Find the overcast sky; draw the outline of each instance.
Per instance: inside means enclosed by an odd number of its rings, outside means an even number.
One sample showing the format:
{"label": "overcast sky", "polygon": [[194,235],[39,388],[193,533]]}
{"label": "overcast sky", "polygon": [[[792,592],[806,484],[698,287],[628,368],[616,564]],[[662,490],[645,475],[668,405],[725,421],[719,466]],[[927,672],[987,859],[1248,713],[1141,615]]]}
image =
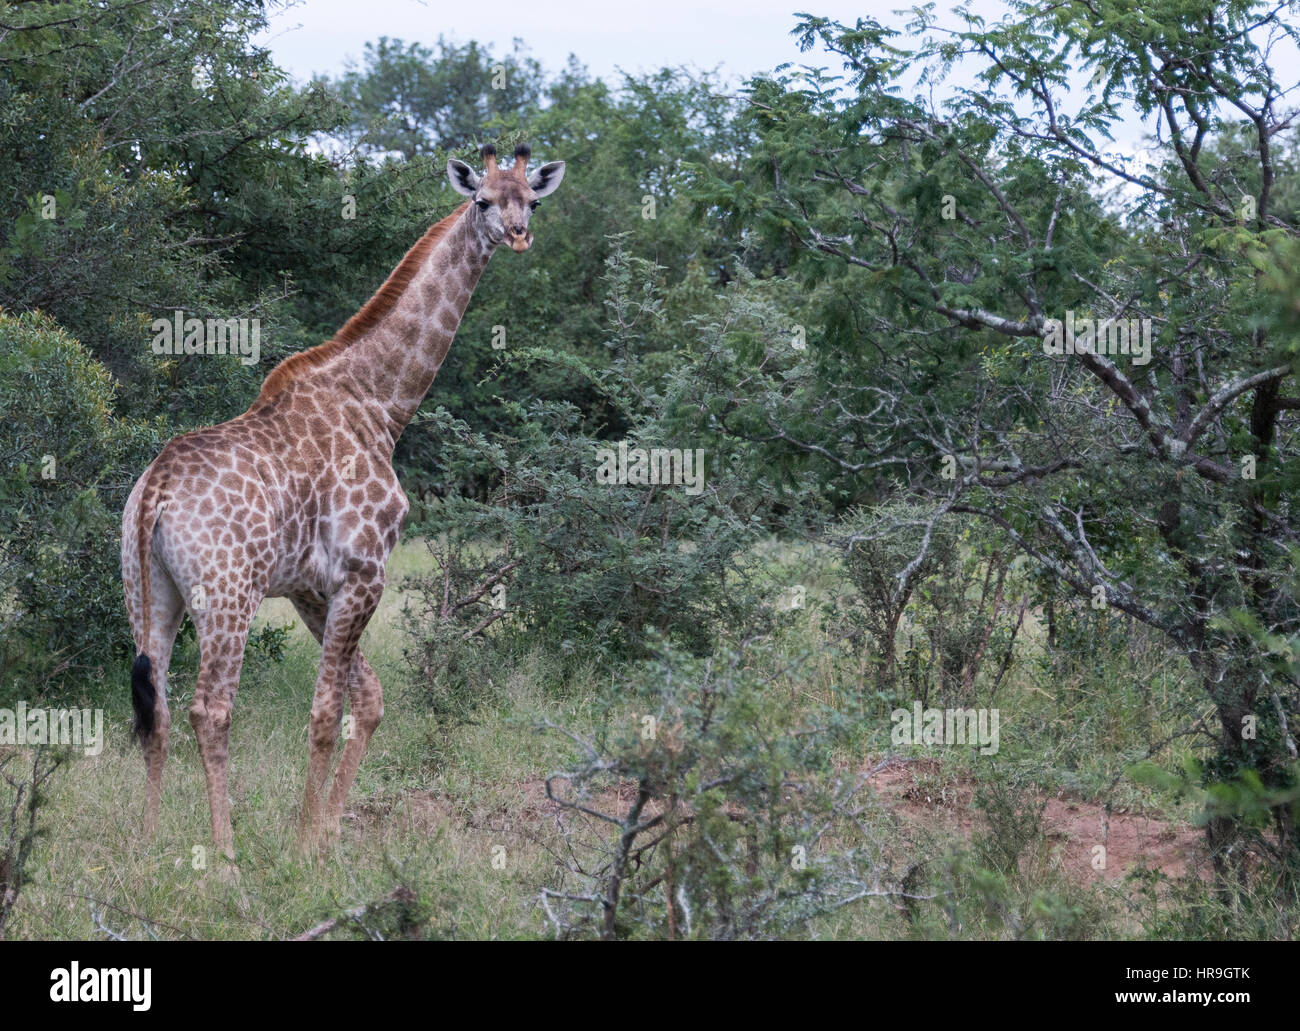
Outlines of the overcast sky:
{"label": "overcast sky", "polygon": [[617,69],[645,72],[683,64],[709,70],[717,66],[739,78],[801,57],[791,33],[799,9],[850,22],[871,9],[882,21],[897,4],[809,0],[657,0],[653,3],[618,0],[488,0],[479,4],[441,0],[304,0],[296,6],[273,14],[271,31],[264,37],[281,65],[303,81],[316,72],[339,73],[347,56],[360,58],[364,42],[384,35],[431,44],[441,34],[460,44],[472,40],[492,44],[496,53],[509,52],[513,38],[519,37],[548,70],[559,70],[572,52],[597,76],[612,80]]}
{"label": "overcast sky", "polygon": [[[821,65],[840,71],[839,60],[816,50],[802,55],[791,33],[801,9],[848,23],[867,14],[901,29],[908,18],[891,12],[908,4],[893,0],[660,0],[630,4],[625,0],[488,0],[478,3],[437,0],[300,0],[292,6],[272,12],[270,29],[257,41],[269,46],[278,64],[303,83],[316,73],[340,74],[349,58],[360,60],[365,42],[384,36],[432,44],[440,34],[459,44],[473,40],[492,45],[495,54],[507,53],[517,36],[550,73],[560,70],[572,53],[596,76],[616,84],[619,70],[647,73],[669,65],[715,70],[737,81],[785,62]],[[1116,149],[1131,155],[1154,123],[1144,126],[1134,118],[1116,131]],[[1274,68],[1285,83],[1300,80],[1300,64],[1293,49],[1277,53]],[[992,22],[1007,8],[1000,0],[973,0],[971,7]],[[938,9],[946,12],[956,0],[939,0]]]}

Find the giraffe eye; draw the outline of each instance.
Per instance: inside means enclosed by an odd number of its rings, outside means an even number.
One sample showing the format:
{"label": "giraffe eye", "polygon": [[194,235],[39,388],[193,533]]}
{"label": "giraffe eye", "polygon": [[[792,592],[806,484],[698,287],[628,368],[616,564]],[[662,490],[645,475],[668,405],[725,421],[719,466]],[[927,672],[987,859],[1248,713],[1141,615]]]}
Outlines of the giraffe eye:
{"label": "giraffe eye", "polygon": [[540,206],[540,200],[533,200],[530,204],[530,209],[535,210]]}
{"label": "giraffe eye", "polygon": [[478,200],[476,202],[478,209],[482,211],[486,211],[490,207],[490,203],[485,200]]}

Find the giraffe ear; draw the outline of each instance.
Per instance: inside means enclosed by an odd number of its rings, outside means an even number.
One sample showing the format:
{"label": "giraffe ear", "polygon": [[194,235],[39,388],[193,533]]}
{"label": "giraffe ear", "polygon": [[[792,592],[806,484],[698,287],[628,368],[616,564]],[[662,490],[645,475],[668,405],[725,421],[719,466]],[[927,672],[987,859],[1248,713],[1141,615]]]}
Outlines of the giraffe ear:
{"label": "giraffe ear", "polygon": [[457,193],[470,197],[474,196],[481,182],[481,178],[466,163],[453,158],[448,161],[447,168],[448,178],[452,187]]}
{"label": "giraffe ear", "polygon": [[534,191],[538,198],[546,196],[553,192],[559,185],[564,175],[566,164],[562,161],[555,161],[539,167],[528,179],[529,187]]}

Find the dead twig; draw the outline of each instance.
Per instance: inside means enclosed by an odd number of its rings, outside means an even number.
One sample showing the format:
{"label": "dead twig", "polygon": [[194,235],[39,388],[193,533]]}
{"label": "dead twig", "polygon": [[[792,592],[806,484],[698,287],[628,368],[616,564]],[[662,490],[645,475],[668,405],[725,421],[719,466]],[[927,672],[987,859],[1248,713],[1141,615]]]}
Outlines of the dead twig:
{"label": "dead twig", "polygon": [[352,907],[335,916],[323,921],[309,930],[291,939],[293,941],[310,941],[317,940],[346,922],[356,923],[366,929],[368,934],[375,935],[361,922],[366,915],[384,906],[394,903],[408,904],[415,901],[415,894],[409,889],[403,886],[395,889],[378,900]]}

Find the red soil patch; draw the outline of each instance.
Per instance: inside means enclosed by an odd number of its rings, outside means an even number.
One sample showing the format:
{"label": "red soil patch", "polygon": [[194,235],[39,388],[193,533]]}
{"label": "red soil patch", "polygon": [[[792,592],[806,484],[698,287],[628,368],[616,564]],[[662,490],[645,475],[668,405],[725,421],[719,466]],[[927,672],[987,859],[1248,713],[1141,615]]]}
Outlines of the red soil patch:
{"label": "red soil patch", "polygon": [[[1103,805],[1058,796],[1047,799],[1041,821],[1043,832],[1064,872],[1079,883],[1114,882],[1141,865],[1176,878],[1189,873],[1208,877],[1209,865],[1202,832],[1194,827],[1127,812],[1106,813]],[[509,807],[455,799],[436,792],[410,792],[394,799],[369,801],[358,806],[354,815],[365,823],[398,821],[417,833],[428,834],[449,823],[496,834],[518,832],[531,836],[561,815],[561,807],[548,799],[541,779],[518,782],[511,787],[516,803]],[[962,780],[940,780],[938,761],[895,758],[864,766],[868,786],[889,813],[895,815],[904,831],[936,826],[968,839],[983,826],[983,815],[973,806],[974,785]],[[622,817],[636,798],[636,783],[629,781],[603,791],[585,802],[590,809]],[[1103,870],[1094,867],[1097,845],[1106,848]],[[568,786],[557,781],[557,792]],[[651,805],[643,816],[657,811]]]}
{"label": "red soil patch", "polygon": [[[1057,796],[1047,799],[1041,822],[1045,838],[1056,846],[1058,860],[1067,874],[1080,882],[1115,881],[1141,865],[1176,878],[1189,873],[1207,875],[1209,864],[1202,831],[1194,827],[1131,813],[1113,811],[1107,816],[1104,805]],[[932,760],[892,759],[869,776],[867,781],[890,810],[911,823],[940,823],[968,837],[982,824],[982,815],[973,807],[973,786],[964,781],[926,782],[938,774],[939,764]],[[1097,845],[1105,848],[1104,870],[1094,869]]]}

